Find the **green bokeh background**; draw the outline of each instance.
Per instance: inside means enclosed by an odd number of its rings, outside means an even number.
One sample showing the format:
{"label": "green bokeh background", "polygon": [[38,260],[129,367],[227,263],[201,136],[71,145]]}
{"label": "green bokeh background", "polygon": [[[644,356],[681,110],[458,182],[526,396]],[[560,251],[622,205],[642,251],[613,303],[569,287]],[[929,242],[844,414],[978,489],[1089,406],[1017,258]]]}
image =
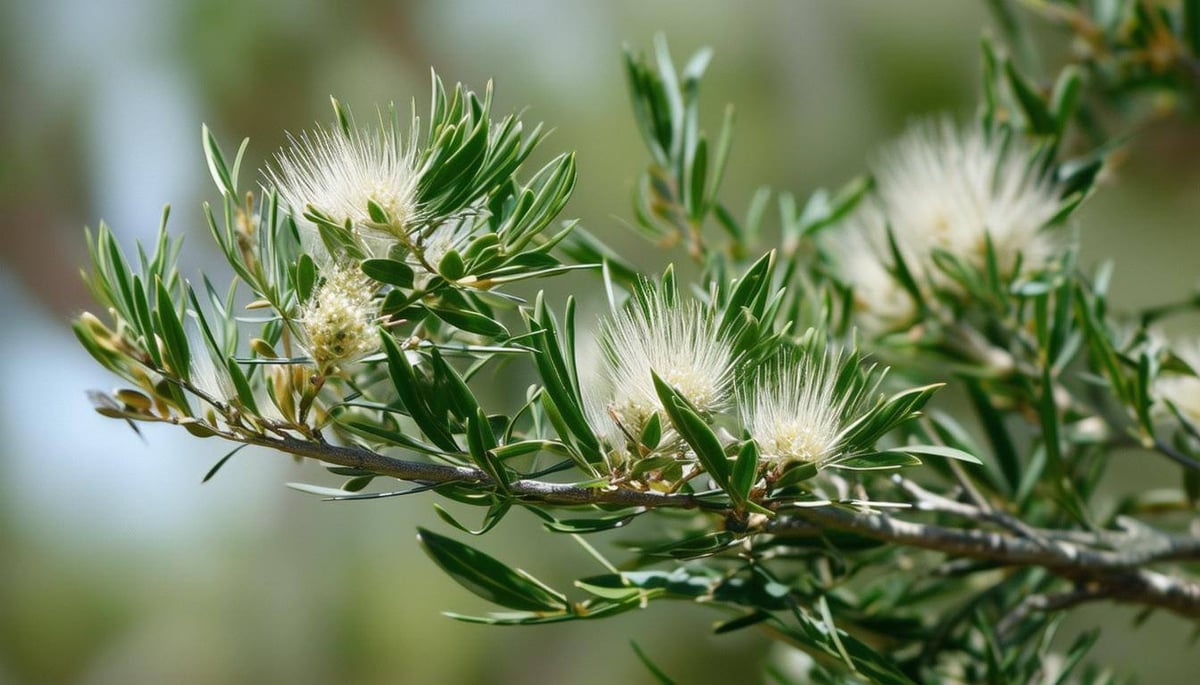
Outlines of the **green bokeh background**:
{"label": "green bokeh background", "polygon": [[[578,150],[579,186],[567,212],[649,270],[680,256],[651,251],[625,229],[632,183],[645,161],[626,103],[618,53],[623,42],[646,50],[655,31],[665,31],[678,61],[703,44],[717,50],[703,98],[711,129],[727,101],[738,106],[736,140],[726,188],[730,206],[742,207],[761,183],[802,196],[858,175],[875,149],[916,116],[941,110],[968,117],[976,95],[979,35],[990,23],[982,0],[563,2],[554,0],[336,3],[331,0],[93,0],[0,1],[0,379],[0,683],[624,683],[650,680],[627,644],[633,638],[680,682],[753,682],[748,665],[767,657],[788,662],[760,633],[709,636],[716,614],[700,606],[659,606],[604,622],[506,630],[461,624],[439,616],[440,610],[483,611],[489,607],[438,573],[414,542],[417,524],[445,530],[426,497],[331,505],[283,488],[284,481],[322,479],[316,466],[245,451],[203,488],[199,481],[223,448],[152,426],[141,441],[126,426],[91,413],[83,391],[113,384],[73,343],[66,320],[88,305],[76,272],[85,259],[81,227],[105,218],[128,245],[153,235],[163,202],[173,203],[173,230],[187,234],[186,275],[218,266],[198,206],[214,196],[199,144],[199,124],[206,121],[229,147],[250,136],[247,170],[255,169],[293,132],[327,120],[330,93],[364,113],[389,100],[426,102],[430,65],[448,81],[495,82],[499,111],[520,109],[554,129],[541,154]],[[1173,299],[1195,286],[1200,248],[1200,134],[1194,124],[1165,119],[1143,129],[1126,160],[1080,216],[1086,263],[1117,257],[1115,305],[1129,307]],[[1069,632],[1105,625],[1097,655],[1154,683],[1188,681],[1200,668],[1187,623],[1157,615],[1135,633],[1132,610],[1092,607],[1072,613]],[[546,535],[530,516],[515,514],[480,546],[559,585],[600,569],[570,538]],[[1118,455],[1113,489],[1176,483],[1173,469],[1145,454]],[[516,371],[496,375],[500,393],[523,390],[525,379]],[[575,276],[565,281],[589,296],[595,281]]]}

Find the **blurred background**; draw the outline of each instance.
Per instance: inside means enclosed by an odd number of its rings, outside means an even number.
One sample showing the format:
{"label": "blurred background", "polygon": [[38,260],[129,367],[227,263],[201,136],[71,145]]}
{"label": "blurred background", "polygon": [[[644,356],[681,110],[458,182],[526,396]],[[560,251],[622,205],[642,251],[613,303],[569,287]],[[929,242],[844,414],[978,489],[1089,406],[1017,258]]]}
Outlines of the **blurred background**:
{"label": "blurred background", "polygon": [[[224,279],[200,212],[201,201],[217,199],[200,148],[200,124],[207,122],[228,149],[250,137],[243,186],[291,132],[328,120],[331,93],[364,114],[388,100],[427,106],[429,68],[478,88],[494,78],[500,112],[520,109],[554,129],[541,154],[577,149],[581,181],[566,214],[656,271],[672,256],[645,249],[625,228],[632,182],[646,161],[628,112],[619,58],[622,43],[648,50],[653,32],[666,31],[677,62],[705,44],[717,50],[703,94],[711,132],[726,101],[737,103],[738,122],[726,193],[730,207],[742,207],[760,183],[805,196],[818,186],[837,186],[862,171],[873,151],[917,115],[943,110],[965,118],[976,102],[979,34],[990,24],[983,0],[801,2],[473,0],[338,3],[331,0],[1,0],[0,15],[0,362],[0,683],[246,683],[403,682],[604,683],[649,681],[627,642],[635,640],[680,682],[738,682],[749,660],[785,659],[754,631],[712,638],[708,627],[720,617],[700,606],[660,606],[607,621],[540,628],[486,628],[443,619],[439,611],[481,612],[490,608],[440,574],[415,544],[416,525],[446,530],[424,497],[335,505],[285,489],[287,480],[323,481],[320,468],[246,450],[205,486],[199,480],[226,448],[170,429],[147,427],[143,441],[121,423],[93,414],[84,391],[114,383],[75,343],[67,321],[89,305],[77,272],[86,259],[82,227],[105,220],[127,245],[154,237],[164,202],[173,205],[172,230],[186,235],[184,273],[211,268]],[[1200,245],[1200,141],[1195,127],[1165,120],[1144,130],[1121,170],[1080,215],[1086,263],[1116,256],[1116,305],[1133,306],[1176,299],[1195,286]],[[1068,633],[1101,623],[1106,629],[1096,655],[1141,675],[1144,682],[1186,682],[1200,667],[1189,624],[1159,615],[1134,632],[1132,610],[1095,607],[1072,614]],[[518,512],[479,545],[558,584],[601,568],[567,537],[551,537]],[[1126,488],[1178,482],[1165,461],[1137,455],[1116,469]]]}

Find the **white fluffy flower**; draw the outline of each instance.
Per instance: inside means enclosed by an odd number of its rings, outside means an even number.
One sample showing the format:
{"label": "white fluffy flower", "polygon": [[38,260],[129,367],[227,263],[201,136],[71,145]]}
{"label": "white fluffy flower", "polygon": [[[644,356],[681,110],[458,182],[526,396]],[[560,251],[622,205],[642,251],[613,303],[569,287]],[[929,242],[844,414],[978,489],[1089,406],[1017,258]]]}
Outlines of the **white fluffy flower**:
{"label": "white fluffy flower", "polygon": [[299,321],[306,340],[306,348],[321,370],[337,362],[353,361],[374,351],[380,344],[373,323],[376,316],[376,308],[373,301],[374,288],[372,282],[354,265],[339,265],[329,269],[323,274],[324,278],[303,308]]}
{"label": "white fluffy flower", "polygon": [[819,463],[834,455],[844,428],[850,397],[837,393],[836,385],[841,365],[840,354],[810,353],[799,363],[780,361],[768,366],[758,374],[750,397],[743,397],[739,403],[743,423],[758,447],[762,458],[780,465],[796,461]]}
{"label": "white fluffy flower", "polygon": [[[1024,268],[1040,266],[1054,251],[1054,243],[1042,228],[1056,215],[1060,205],[1057,186],[1038,172],[1034,153],[1021,139],[996,133],[989,138],[978,126],[963,130],[947,118],[917,123],[884,154],[876,171],[879,196],[898,243],[915,254],[927,255],[935,248],[944,250],[981,269],[985,265],[986,239],[990,236],[1000,269],[1006,275],[1013,275],[1020,254]],[[923,263],[913,268],[928,268]]]}
{"label": "white fluffy flower", "polygon": [[909,292],[899,285],[891,273],[892,260],[890,256],[884,215],[876,202],[864,201],[842,228],[833,233],[826,244],[842,282],[853,289],[853,304],[856,320],[867,333],[879,333],[894,329],[914,319],[916,306]]}
{"label": "white fluffy flower", "polygon": [[[381,230],[404,239],[407,235],[407,227],[418,211],[416,194],[419,176],[415,166],[415,148],[404,145],[395,128],[373,132],[354,131],[347,135],[341,128],[319,128],[298,138],[289,135],[290,146],[276,155],[276,168],[265,173],[285,202],[299,215],[310,206],[324,214],[340,225],[348,221],[357,229]],[[387,212],[388,222],[382,227],[371,220],[368,207],[371,201]]]}
{"label": "white fluffy flower", "polygon": [[670,302],[659,293],[651,293],[636,301],[629,308],[602,324],[601,343],[604,352],[603,383],[610,391],[602,407],[591,414],[603,413],[615,418],[625,430],[636,436],[654,413],[661,411],[662,406],[653,384],[652,370],[702,412],[713,412],[723,407],[729,396],[733,373],[734,355],[727,341],[718,336],[715,324],[695,303]]}

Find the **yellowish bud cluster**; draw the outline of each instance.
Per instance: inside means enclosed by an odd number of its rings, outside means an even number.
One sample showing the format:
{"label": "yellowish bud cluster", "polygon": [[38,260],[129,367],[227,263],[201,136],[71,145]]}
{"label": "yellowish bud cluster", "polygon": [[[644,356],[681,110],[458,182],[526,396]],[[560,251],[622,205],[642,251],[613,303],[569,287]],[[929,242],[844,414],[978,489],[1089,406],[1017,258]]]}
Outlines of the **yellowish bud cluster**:
{"label": "yellowish bud cluster", "polygon": [[338,265],[326,271],[323,281],[303,308],[300,322],[307,341],[307,349],[322,373],[334,364],[357,360],[378,348],[378,337],[372,324],[377,314],[373,299],[375,289],[374,284],[353,265]]}

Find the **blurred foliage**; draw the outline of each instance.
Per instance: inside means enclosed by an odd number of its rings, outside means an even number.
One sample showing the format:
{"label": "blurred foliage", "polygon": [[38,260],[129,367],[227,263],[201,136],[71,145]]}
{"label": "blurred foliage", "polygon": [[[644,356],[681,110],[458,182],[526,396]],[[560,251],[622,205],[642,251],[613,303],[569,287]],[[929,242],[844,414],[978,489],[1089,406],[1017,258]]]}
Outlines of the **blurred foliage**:
{"label": "blurred foliage", "polygon": [[[300,11],[279,22],[273,20],[282,16],[278,8],[263,9],[256,5],[241,13],[225,12],[214,3],[193,3],[195,13],[178,22],[179,34],[190,37],[182,44],[191,56],[187,73],[209,74],[196,81],[206,112],[216,112],[216,129],[249,133],[257,142],[246,165],[256,165],[255,155],[271,148],[280,129],[301,126],[315,115],[295,113],[302,110],[311,112],[328,91],[346,93],[347,87],[331,87],[324,79],[334,78],[354,91],[347,99],[377,99],[380,95],[378,82],[388,83],[384,96],[416,89],[408,86],[421,79],[425,61],[455,66],[477,82],[506,68],[499,59],[483,65],[476,48],[450,36],[471,35],[446,19],[439,20],[428,12],[379,7],[358,12],[341,12],[315,4],[303,6]],[[395,581],[388,569],[408,574],[429,566],[415,559],[397,560],[393,552],[381,557],[391,561],[382,565],[376,561],[382,553],[371,540],[377,534],[394,534],[396,512],[411,512],[412,522],[406,519],[403,527],[439,525],[436,519],[411,507],[389,510],[387,525],[369,524],[375,532],[355,532],[362,512],[350,511],[339,530],[327,522],[327,510],[307,521],[314,530],[327,530],[331,547],[348,549],[362,569],[337,588],[324,584],[325,601],[312,610],[312,621],[322,620],[334,624],[327,633],[297,635],[295,641],[306,646],[329,645],[320,669],[291,671],[294,679],[320,681],[329,673],[353,673],[355,680],[385,679],[400,673],[420,680],[430,672],[417,670],[420,659],[401,659],[402,654],[428,654],[433,645],[455,642],[473,655],[474,662],[458,653],[445,655],[441,663],[462,663],[464,679],[522,681],[520,665],[541,658],[552,662],[552,648],[575,656],[580,664],[595,656],[593,651],[564,642],[568,636],[540,629],[537,634],[499,635],[494,633],[462,632],[450,622],[431,621],[427,618],[444,604],[432,601],[419,607],[405,606],[386,596]],[[773,113],[758,107],[767,96],[773,99],[791,90],[782,84],[787,78],[806,79],[806,73],[795,73],[794,47],[776,48],[780,54],[789,51],[785,60],[773,55],[766,46],[792,41],[790,37],[742,45],[731,31],[728,44],[716,41],[725,67],[714,69],[708,89],[719,93],[721,100],[736,100],[742,109],[738,122],[739,140],[730,159],[729,206],[742,208],[753,205],[753,189],[742,179],[765,180],[807,196],[814,182],[836,186],[853,175],[871,142],[868,135],[852,141],[839,140],[836,154],[829,153],[829,141],[840,137],[798,130],[795,135],[809,137],[808,144],[794,147],[809,152],[788,157],[771,150],[772,131],[783,129],[779,108]],[[785,112],[806,111],[822,107],[841,114],[820,114],[817,118],[844,116],[848,127],[867,118],[867,128],[878,138],[882,129],[894,128],[908,113],[949,106],[962,110],[969,100],[970,74],[968,55],[975,39],[978,15],[944,4],[931,3],[928,12],[946,14],[962,24],[962,40],[932,57],[929,47],[937,42],[928,38],[908,59],[888,51],[911,47],[900,39],[901,31],[883,32],[877,26],[889,23],[887,18],[868,20],[862,18],[875,9],[852,8],[837,16],[843,30],[859,39],[844,38],[843,43],[856,46],[851,54],[851,65],[864,54],[875,54],[875,65],[886,55],[885,66],[861,77],[865,89],[884,102],[874,101],[870,107],[828,107],[824,102],[846,96],[825,90],[819,103],[780,108]],[[79,673],[90,669],[96,678],[103,678],[103,666],[92,660],[94,655],[103,654],[112,635],[136,635],[148,620],[144,617],[170,612],[170,601],[124,600],[125,594],[111,592],[113,587],[129,588],[126,582],[99,573],[82,573],[72,582],[53,580],[55,586],[82,588],[78,600],[39,600],[40,594],[14,591],[29,609],[12,613],[10,627],[3,628],[4,635],[44,635],[39,644],[75,644],[79,647],[61,647],[53,660],[41,655],[31,641],[3,640],[6,655],[3,670],[29,680],[75,680]],[[671,648],[683,623],[696,623],[696,609],[681,616],[657,608],[652,616],[627,617],[610,629],[602,622],[589,624],[588,633],[573,629],[570,635],[608,635],[597,639],[618,647],[619,659],[604,658],[606,669],[614,668],[612,661],[620,661],[629,678],[647,677],[628,650],[621,649],[622,641],[614,638],[634,626],[671,625],[669,640],[665,631],[651,629],[636,637],[651,659],[680,679],[717,678],[722,667],[739,661],[724,649],[732,649],[725,638],[703,643],[714,657],[698,664],[693,652]],[[583,157],[592,159],[584,168],[584,177],[616,179],[636,166],[634,148],[635,132],[626,115],[620,111],[617,88],[581,90],[561,106],[561,113],[595,127],[626,121],[624,135],[581,136],[579,146],[565,140],[575,127],[561,123],[566,117],[538,109],[538,118],[553,122],[564,140],[555,140],[554,148],[579,148]],[[164,651],[180,655],[208,654],[211,678],[226,680],[267,678],[283,673],[289,653],[280,649],[246,650],[239,655],[240,662],[260,664],[243,671],[230,667],[217,648],[196,647],[203,639],[189,645],[186,639]],[[636,213],[612,208],[625,206],[627,186],[609,182],[610,188],[593,190],[574,201],[572,214],[587,217],[587,226],[624,254],[630,241],[612,229],[611,213],[636,219]],[[504,538],[494,549],[514,559],[526,559],[545,545],[527,543],[527,550],[512,547],[532,523],[522,520],[517,523],[506,523],[499,529]],[[93,607],[79,614],[102,617],[69,635],[62,626],[69,625],[44,607],[56,606]],[[345,46],[312,39],[335,22],[350,34],[369,26],[360,34],[372,36],[346,51]],[[957,70],[962,91],[950,85],[931,85],[924,75],[927,68]],[[688,26],[675,26],[682,20],[672,11],[650,9],[645,12],[660,12],[660,24],[671,19],[671,35],[676,44],[688,45]],[[648,44],[645,34],[632,26],[614,33],[613,39],[602,45],[600,54],[607,57],[620,38],[630,34],[634,45]],[[145,655],[154,648],[152,640],[139,647],[134,638],[127,638],[133,652],[124,657],[147,670],[152,667]],[[568,667],[547,663],[543,667],[572,681],[587,682],[587,678],[600,679],[593,669],[591,677]],[[271,65],[286,65],[287,71],[312,82],[307,91],[286,85],[289,80],[265,76],[278,73],[280,67]],[[536,92],[508,89],[507,102],[514,105],[547,101]],[[43,564],[44,572],[29,575],[53,577],[68,564],[67,557],[49,559]],[[634,260],[638,269],[655,269],[662,264],[646,250],[638,250]],[[411,74],[400,75],[407,85],[396,87],[392,64],[402,65],[407,58],[416,62]],[[22,548],[15,541],[11,547],[22,551],[11,558],[35,558],[46,553],[38,542]],[[225,571],[222,579],[212,581],[212,593],[221,594],[220,588],[236,586],[237,572]],[[760,26],[777,21],[781,8],[757,9]],[[247,644],[252,644],[275,628],[266,623],[260,629],[246,627]],[[75,217],[87,201],[82,199],[72,202],[71,216],[61,222],[67,226],[83,222]],[[722,22],[721,10],[713,9],[715,19],[706,19],[703,12],[694,13],[695,27],[707,26],[706,21]],[[216,35],[230,47],[214,54],[202,48],[213,40]],[[321,573],[307,570],[295,583],[312,582],[322,587]],[[775,222],[767,219],[763,228],[763,244],[774,240]],[[607,93],[614,103],[607,108],[593,107],[599,93]],[[363,590],[360,597],[349,597],[345,587],[372,587],[374,592]],[[430,626],[441,623],[448,637],[433,638]],[[403,617],[411,616],[420,630],[399,627]],[[304,562],[309,556],[297,542],[295,562]],[[702,112],[707,121],[721,121],[721,111]],[[853,197],[855,186],[848,186],[848,194],[828,193],[829,198]],[[264,602],[261,598],[250,594],[235,604]],[[628,21],[651,23],[629,9]],[[23,580],[15,588],[37,587],[37,581]],[[230,620],[212,617],[212,626],[227,626]],[[543,94],[556,90],[537,78]],[[952,66],[938,60],[948,55],[957,55]],[[270,556],[254,555],[261,565],[271,563]],[[44,625],[44,633],[32,633],[27,626]],[[424,646],[408,650],[397,650],[396,644]],[[539,642],[537,650],[521,649],[528,642]],[[763,648],[760,642],[749,648],[758,656]],[[312,592],[297,589],[295,597],[312,596]],[[904,72],[922,76],[915,81],[903,77]],[[609,71],[617,74],[617,61],[611,59]],[[694,640],[705,640],[701,631],[693,632]],[[1170,667],[1170,660],[1157,660],[1156,665]],[[618,172],[602,170],[605,165],[622,169]],[[41,613],[40,624],[27,616]],[[558,585],[552,568],[548,579]],[[221,552],[210,550],[205,556],[216,556]],[[197,475],[207,467],[197,464]],[[838,74],[838,69],[830,66],[828,72]],[[14,252],[6,251],[5,257],[12,259]],[[838,77],[822,76],[834,83]],[[203,675],[196,675],[197,682],[205,681]],[[137,673],[137,665],[125,666]],[[740,52],[733,47],[742,46],[747,52]],[[440,30],[448,33],[439,41]],[[279,479],[273,474],[265,482]],[[758,171],[746,173],[751,165]],[[839,202],[828,203],[836,210]],[[814,135],[827,140],[811,140]],[[225,495],[209,495],[218,500]],[[707,33],[702,27],[695,34]],[[735,220],[741,223],[742,211]],[[306,45],[303,50],[291,46]],[[713,130],[719,139],[719,127]],[[137,594],[137,588],[125,590]],[[729,676],[739,672],[731,668]],[[120,616],[109,620],[105,615]]]}

